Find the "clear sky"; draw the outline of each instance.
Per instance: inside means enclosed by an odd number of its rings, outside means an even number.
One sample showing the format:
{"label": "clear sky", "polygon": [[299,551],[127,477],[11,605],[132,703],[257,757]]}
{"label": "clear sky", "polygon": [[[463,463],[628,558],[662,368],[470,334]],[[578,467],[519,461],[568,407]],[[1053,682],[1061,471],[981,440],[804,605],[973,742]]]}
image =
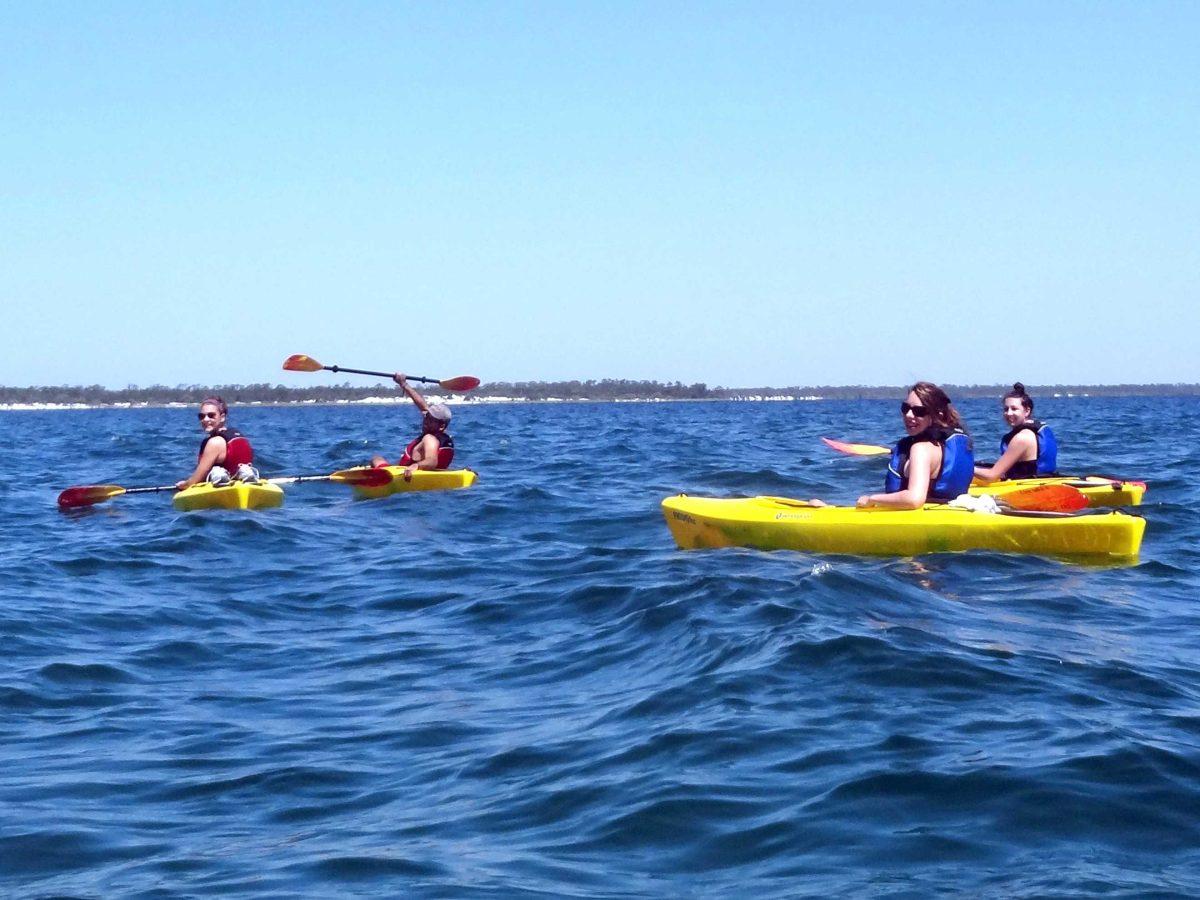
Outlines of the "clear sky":
{"label": "clear sky", "polygon": [[1200,2],[849,2],[239,3],[0,2],[0,384],[313,383],[348,379],[281,372],[284,357],[302,351],[330,364],[492,380],[644,378],[733,386],[907,382],[919,378],[958,383],[1200,382]]}

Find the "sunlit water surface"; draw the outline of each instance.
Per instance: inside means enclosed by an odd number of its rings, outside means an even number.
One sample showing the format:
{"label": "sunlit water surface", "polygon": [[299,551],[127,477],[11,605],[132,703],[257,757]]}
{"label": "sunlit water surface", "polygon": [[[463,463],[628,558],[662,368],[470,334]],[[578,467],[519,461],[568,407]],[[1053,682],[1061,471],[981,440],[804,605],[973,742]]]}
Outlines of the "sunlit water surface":
{"label": "sunlit water surface", "polygon": [[[193,410],[0,412],[4,466],[0,552],[0,893],[12,896],[663,896],[1200,894],[1200,491],[1200,401],[1045,398],[1037,409],[1060,433],[1064,469],[1146,478],[1148,530],[1139,566],[1103,569],[984,552],[889,560],[741,550],[682,552],[674,548],[658,507],[669,493],[816,496],[844,502],[881,483],[881,462],[836,456],[818,441],[822,434],[883,444],[901,428],[893,402],[502,405],[458,408],[453,425],[461,462],[481,474],[473,489],[357,503],[338,485],[295,485],[281,510],[176,514],[165,495],[127,496],[70,516],[55,509],[56,491],[73,484],[156,485],[185,476],[199,439]],[[403,446],[417,420],[410,407],[235,408],[230,422],[252,436],[264,474],[327,472]],[[995,401],[963,405],[985,455],[1003,429]]]}

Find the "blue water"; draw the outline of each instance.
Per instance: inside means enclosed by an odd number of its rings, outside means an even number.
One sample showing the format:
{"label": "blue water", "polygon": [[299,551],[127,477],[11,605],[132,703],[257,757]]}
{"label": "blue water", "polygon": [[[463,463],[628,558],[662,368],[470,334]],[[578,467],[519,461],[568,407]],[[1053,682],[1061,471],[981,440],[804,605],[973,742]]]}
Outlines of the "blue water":
{"label": "blue water", "polygon": [[[1037,558],[978,553],[886,560],[742,550],[676,551],[657,506],[670,493],[815,496],[845,501],[880,483],[880,462],[833,455],[820,435],[886,443],[900,431],[894,402],[515,405],[459,409],[453,421],[460,461],[481,473],[472,490],[355,502],[336,484],[295,485],[281,510],[176,514],[165,495],[126,496],[71,516],[54,508],[57,490],[82,483],[164,484],[187,474],[199,439],[193,410],[0,412],[4,468],[0,552],[0,896],[226,896],[651,897],[1195,895],[1200,892],[1200,498],[1200,401],[1045,399],[1037,408],[1059,431],[1064,468],[1139,476],[1150,481],[1142,561],[1133,568],[1090,568]],[[314,407],[234,409],[230,423],[252,435],[265,475],[330,471],[403,446],[416,419],[410,408]],[[997,401],[964,403],[966,417],[985,448],[1002,432]]]}

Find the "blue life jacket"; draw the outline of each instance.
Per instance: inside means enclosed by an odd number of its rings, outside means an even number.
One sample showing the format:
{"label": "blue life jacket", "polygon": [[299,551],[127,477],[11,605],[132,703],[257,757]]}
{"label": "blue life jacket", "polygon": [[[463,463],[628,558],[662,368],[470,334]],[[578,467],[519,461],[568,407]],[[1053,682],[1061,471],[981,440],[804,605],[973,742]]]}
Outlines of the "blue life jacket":
{"label": "blue life jacket", "polygon": [[931,481],[927,500],[950,500],[967,491],[974,474],[974,461],[973,444],[970,436],[960,429],[947,429],[932,427],[920,433],[900,440],[893,449],[885,479],[884,491],[891,494],[908,488],[909,477],[905,474],[912,444],[920,442],[931,442],[942,447],[942,462],[936,478]]}
{"label": "blue life jacket", "polygon": [[1037,419],[1017,426],[1010,430],[1000,443],[1000,452],[1002,456],[1013,438],[1022,430],[1030,430],[1034,432],[1037,449],[1036,459],[1018,462],[1006,474],[1003,480],[1053,475],[1057,469],[1057,440],[1049,426]]}

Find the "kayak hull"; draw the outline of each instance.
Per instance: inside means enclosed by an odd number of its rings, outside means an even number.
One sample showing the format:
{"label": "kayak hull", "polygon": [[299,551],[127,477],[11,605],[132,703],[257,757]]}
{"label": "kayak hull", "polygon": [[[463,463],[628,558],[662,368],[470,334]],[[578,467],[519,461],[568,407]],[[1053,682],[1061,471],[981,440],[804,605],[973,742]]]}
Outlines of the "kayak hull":
{"label": "kayak hull", "polygon": [[968,492],[972,495],[990,494],[995,497],[1002,497],[1009,492],[1039,485],[1065,485],[1077,488],[1087,498],[1089,507],[1095,508],[1133,506],[1141,505],[1146,489],[1146,483],[1138,481],[1126,481],[1098,476],[1053,476],[1047,477],[1001,481],[988,484],[972,484]]}
{"label": "kayak hull", "polygon": [[357,485],[353,488],[356,496],[360,499],[376,499],[399,493],[450,490],[470,487],[477,479],[476,473],[471,469],[425,470],[416,470],[409,481],[404,480],[404,467],[396,466],[383,467],[392,474],[392,482],[376,487]]}
{"label": "kayak hull", "polygon": [[666,522],[678,546],[683,549],[745,547],[768,550],[783,549],[836,554],[899,556],[978,550],[1085,559],[1100,562],[1136,561],[1145,525],[1143,518],[1116,512],[1093,514],[984,514],[932,504],[918,510],[891,510],[882,508],[812,507],[801,501],[772,497],[737,499],[702,498],[677,495],[661,502]]}
{"label": "kayak hull", "polygon": [[177,511],[188,511],[215,509],[245,510],[277,507],[283,504],[283,490],[277,485],[265,483],[250,483],[235,482],[218,487],[208,483],[198,484],[175,493],[172,503]]}

